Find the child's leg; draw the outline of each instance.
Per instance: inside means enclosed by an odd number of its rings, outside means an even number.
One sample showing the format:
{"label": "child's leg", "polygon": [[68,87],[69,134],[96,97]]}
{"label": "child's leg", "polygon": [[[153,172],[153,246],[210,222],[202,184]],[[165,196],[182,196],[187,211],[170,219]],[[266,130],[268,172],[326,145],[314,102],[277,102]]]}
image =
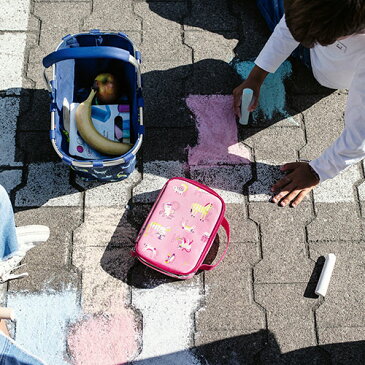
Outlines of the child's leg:
{"label": "child's leg", "polygon": [[284,14],[284,9],[283,0],[257,0],[257,6],[265,20],[271,32],[273,32],[274,29],[276,25],[277,25]]}
{"label": "child's leg", "polygon": [[[283,16],[284,14],[284,4],[283,0],[257,0],[257,6],[265,20],[271,32],[273,32],[275,27]],[[297,59],[301,62],[306,66],[311,69],[310,53],[309,49],[301,45],[300,45],[292,52],[291,56]]]}
{"label": "child's leg", "polygon": [[3,260],[9,257],[19,249],[19,245],[17,239],[14,219],[14,215],[10,200],[7,193],[5,189],[0,184],[0,260]]}

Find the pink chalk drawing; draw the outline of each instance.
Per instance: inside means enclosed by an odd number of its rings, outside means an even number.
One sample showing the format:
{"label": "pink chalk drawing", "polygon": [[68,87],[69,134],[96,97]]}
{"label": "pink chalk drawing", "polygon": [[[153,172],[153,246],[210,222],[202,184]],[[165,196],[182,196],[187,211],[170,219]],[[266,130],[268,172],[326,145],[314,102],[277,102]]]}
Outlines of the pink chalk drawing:
{"label": "pink chalk drawing", "polygon": [[135,319],[132,313],[122,313],[124,314],[109,315],[101,314],[95,315],[77,323],[71,327],[67,341],[72,360],[72,365],[107,365],[124,364],[131,360],[137,355],[139,347],[137,340],[137,332]]}
{"label": "pink chalk drawing", "polygon": [[202,165],[215,166],[223,164],[250,164],[250,152],[243,144],[238,142],[238,134],[236,118],[233,111],[233,97],[230,95],[190,95],[186,100],[187,105],[196,117],[196,123],[198,131],[198,143],[195,147],[188,146],[188,164],[191,166]]}

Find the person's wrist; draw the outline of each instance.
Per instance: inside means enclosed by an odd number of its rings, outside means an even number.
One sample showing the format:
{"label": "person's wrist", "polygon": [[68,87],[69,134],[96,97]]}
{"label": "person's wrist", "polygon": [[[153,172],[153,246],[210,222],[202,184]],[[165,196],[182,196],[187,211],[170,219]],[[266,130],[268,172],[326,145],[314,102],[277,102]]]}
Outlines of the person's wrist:
{"label": "person's wrist", "polygon": [[313,177],[319,182],[320,180],[320,178],[318,174],[310,164],[308,162],[308,167]]}

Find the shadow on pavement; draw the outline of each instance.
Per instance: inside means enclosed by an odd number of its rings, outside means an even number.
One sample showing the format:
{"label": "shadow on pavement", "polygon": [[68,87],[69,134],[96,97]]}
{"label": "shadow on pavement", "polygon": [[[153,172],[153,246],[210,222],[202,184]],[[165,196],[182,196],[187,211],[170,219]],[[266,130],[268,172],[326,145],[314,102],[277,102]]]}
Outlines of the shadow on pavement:
{"label": "shadow on pavement", "polygon": [[[151,71],[143,73],[144,85],[146,137],[139,155],[140,162],[145,163],[155,161],[172,161],[187,162],[186,146],[196,146],[198,135],[194,119],[184,100],[189,95],[210,95],[214,94],[227,95],[242,81],[229,64],[223,61],[214,59],[204,59],[194,63],[159,71]],[[150,10],[162,17],[186,26],[207,30],[239,41],[235,51],[237,59],[246,59],[256,57],[268,36],[266,27],[253,1],[201,2],[188,3],[190,7],[195,7],[188,17],[173,11],[171,2],[148,1]],[[15,162],[22,162],[28,169],[30,164],[53,162],[61,162],[50,144],[49,135],[50,118],[48,93],[44,90],[22,89],[20,96],[20,113],[17,124]],[[294,71],[291,79],[285,81],[288,93],[287,108],[293,115],[303,111],[332,91],[319,86],[309,71],[303,66],[293,62]],[[244,143],[246,138],[287,117],[277,113],[271,120],[260,119],[255,125],[239,128],[238,140]],[[68,187],[63,187],[58,194],[56,188],[53,194],[66,195],[77,190],[82,191],[86,189],[76,183],[75,174],[71,172]],[[236,185],[228,186],[222,178],[209,182],[213,188],[219,188],[236,191]],[[257,164],[252,167],[253,175],[248,180],[248,184],[262,178],[254,173],[261,167]],[[258,188],[267,193],[267,184]],[[23,176],[23,182],[21,187],[27,184],[27,176]],[[42,200],[42,190],[37,192]],[[311,94],[312,98],[307,98],[304,94]],[[268,166],[267,171],[276,171]],[[57,185],[57,175],[54,182]]]}
{"label": "shadow on pavement", "polygon": [[[183,364],[236,365],[257,364],[264,365],[301,365],[316,364],[320,365],[339,364],[347,364],[360,365],[364,363],[365,359],[365,341],[358,341],[328,344],[303,348],[288,352],[282,353],[273,333],[267,330],[261,330],[254,333],[227,338],[202,345],[193,347],[188,350],[165,355],[132,362],[130,364],[162,365],[173,364]],[[211,333],[211,338],[219,337],[219,334]],[[191,359],[193,354],[196,359]],[[191,362],[186,362],[188,358]]]}

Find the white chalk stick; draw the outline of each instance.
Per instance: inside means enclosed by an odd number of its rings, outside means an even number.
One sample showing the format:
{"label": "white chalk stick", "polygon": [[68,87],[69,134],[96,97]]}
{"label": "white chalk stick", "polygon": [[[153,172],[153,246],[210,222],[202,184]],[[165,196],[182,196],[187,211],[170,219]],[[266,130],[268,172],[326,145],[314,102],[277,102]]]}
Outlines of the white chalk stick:
{"label": "white chalk stick", "polygon": [[242,125],[247,125],[248,123],[249,116],[250,112],[248,110],[248,106],[250,105],[253,95],[253,90],[248,88],[244,89],[243,89],[241,101],[241,116],[239,120],[239,123]]}
{"label": "white chalk stick", "polygon": [[15,313],[13,309],[12,308],[0,307],[0,319],[6,319],[15,320]]}
{"label": "white chalk stick", "polygon": [[325,297],[328,289],[329,284],[332,274],[336,260],[336,256],[332,253],[331,253],[326,256],[325,261],[317,286],[315,290],[315,294]]}

